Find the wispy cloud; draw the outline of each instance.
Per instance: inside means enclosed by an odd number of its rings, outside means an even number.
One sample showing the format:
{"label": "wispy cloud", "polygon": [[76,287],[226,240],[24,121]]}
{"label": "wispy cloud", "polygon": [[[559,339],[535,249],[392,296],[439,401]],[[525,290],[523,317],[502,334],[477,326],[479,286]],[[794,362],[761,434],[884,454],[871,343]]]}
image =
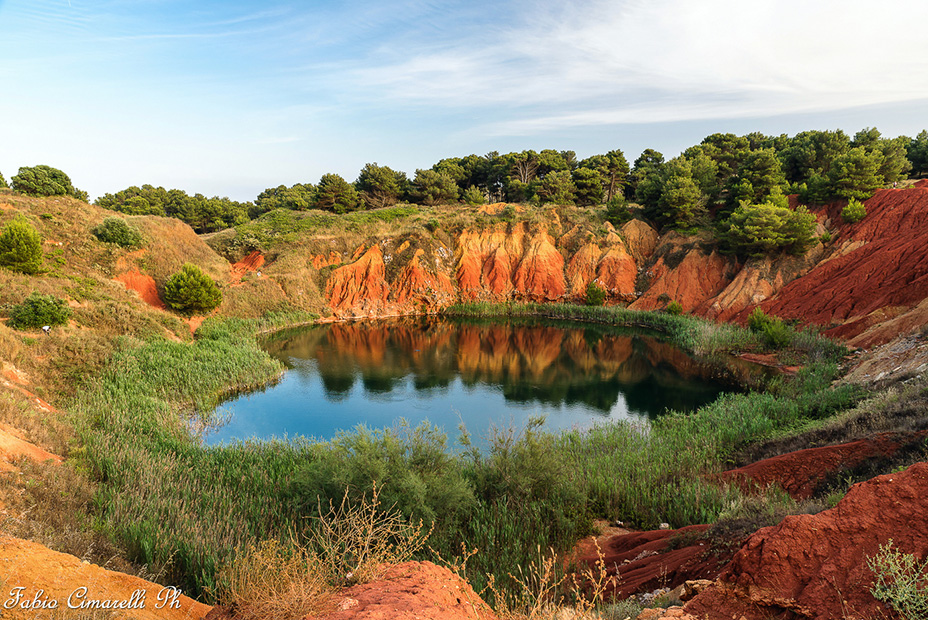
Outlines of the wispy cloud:
{"label": "wispy cloud", "polygon": [[928,98],[928,47],[922,37],[902,35],[900,19],[917,24],[928,18],[928,3],[910,0],[889,0],[877,6],[862,0],[712,0],[596,1],[543,4],[510,26],[477,39],[428,40],[380,60],[368,59],[369,65],[355,67],[350,76],[361,92],[375,91],[397,104],[446,107],[457,111],[494,105],[516,110],[520,120],[496,125],[498,131],[532,132],[559,127],[608,123],[647,122],[813,111]]}

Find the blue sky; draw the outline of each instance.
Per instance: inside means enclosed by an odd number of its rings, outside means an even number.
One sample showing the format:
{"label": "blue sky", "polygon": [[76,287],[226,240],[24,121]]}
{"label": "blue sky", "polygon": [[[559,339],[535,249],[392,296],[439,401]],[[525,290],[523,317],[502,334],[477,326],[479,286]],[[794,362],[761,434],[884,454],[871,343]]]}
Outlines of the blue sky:
{"label": "blue sky", "polygon": [[656,148],[669,157],[713,132],[791,134],[808,129],[843,129],[849,133],[874,125],[887,136],[913,135],[928,127],[928,40],[917,28],[928,21],[928,3],[923,0],[719,0],[457,1],[397,0],[326,2],[155,0],[0,0],[0,170],[8,180],[20,166],[47,164],[67,171],[75,185],[94,196],[145,183],[249,201],[269,186],[317,181],[324,172],[336,172],[353,181],[364,164],[375,161],[412,174],[444,157],[547,148],[575,150],[580,158],[618,148],[632,161],[646,147]]}

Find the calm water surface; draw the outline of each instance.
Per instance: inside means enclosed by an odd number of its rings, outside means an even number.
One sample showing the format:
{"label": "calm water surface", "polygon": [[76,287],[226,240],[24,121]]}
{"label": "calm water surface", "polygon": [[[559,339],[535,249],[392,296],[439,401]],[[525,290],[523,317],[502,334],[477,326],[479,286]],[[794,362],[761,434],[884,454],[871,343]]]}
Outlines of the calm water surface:
{"label": "calm water surface", "polygon": [[413,426],[425,420],[443,428],[453,439],[462,421],[477,444],[483,444],[492,426],[522,428],[532,416],[545,416],[547,429],[586,428],[596,423],[619,419],[650,419],[671,409],[688,411],[715,399],[722,391],[733,389],[735,376],[747,371],[741,365],[701,362],[653,335],[575,323],[528,320],[507,323],[421,318],[385,321],[338,323],[281,332],[264,343],[266,349],[289,368],[279,382],[260,391],[239,396],[221,407],[230,421],[204,438],[208,445],[255,438],[304,436],[325,439],[363,424],[372,429],[392,427],[404,420]]}

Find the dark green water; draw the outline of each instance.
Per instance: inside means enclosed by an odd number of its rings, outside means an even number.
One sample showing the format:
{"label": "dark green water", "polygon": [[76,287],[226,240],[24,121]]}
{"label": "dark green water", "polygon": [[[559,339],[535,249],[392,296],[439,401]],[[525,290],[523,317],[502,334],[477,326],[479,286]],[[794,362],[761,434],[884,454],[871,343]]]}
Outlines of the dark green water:
{"label": "dark green water", "polygon": [[326,439],[362,424],[374,429],[392,427],[404,420],[413,426],[427,419],[455,437],[462,421],[478,445],[493,426],[522,428],[533,416],[545,416],[547,429],[583,428],[617,419],[649,419],[671,410],[689,411],[716,398],[723,391],[736,388],[735,377],[749,371],[742,365],[701,362],[656,336],[638,332],[619,332],[604,327],[529,319],[504,324],[485,321],[416,318],[400,320],[330,324],[279,333],[265,343],[266,349],[289,368],[280,382],[259,392],[242,395],[222,406],[231,421],[205,438],[210,445],[239,439],[305,436]]}

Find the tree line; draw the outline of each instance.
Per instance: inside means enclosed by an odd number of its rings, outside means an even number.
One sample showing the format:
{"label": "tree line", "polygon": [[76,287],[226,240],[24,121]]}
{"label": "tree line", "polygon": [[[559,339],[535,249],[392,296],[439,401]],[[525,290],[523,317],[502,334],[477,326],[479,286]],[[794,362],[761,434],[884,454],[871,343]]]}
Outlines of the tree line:
{"label": "tree line", "polygon": [[[535,150],[446,158],[408,178],[407,173],[374,163],[365,164],[353,183],[334,173],[326,173],[317,181],[266,188],[250,203],[148,185],[134,186],[97,198],[96,205],[130,214],[147,214],[178,217],[200,233],[238,225],[274,209],[306,210],[319,209],[339,213],[385,207],[401,202],[429,205],[453,203],[479,204],[495,202],[575,204],[581,206],[606,205],[609,219],[619,222],[630,217],[626,204],[633,201],[644,207],[644,215],[662,228],[691,229],[712,221],[726,221],[743,205],[784,205],[784,196],[797,193],[802,204],[820,204],[838,198],[866,199],[878,188],[928,171],[928,130],[913,137],[884,138],[876,128],[867,128],[850,137],[842,131],[806,131],[793,136],[781,135],[714,133],[669,161],[657,150],[647,149],[630,165],[620,149],[578,160],[574,151]],[[40,195],[69,194],[86,199],[86,194],[74,188],[65,174],[47,166],[23,168],[12,178],[14,190]],[[0,188],[7,185],[0,174]]]}

